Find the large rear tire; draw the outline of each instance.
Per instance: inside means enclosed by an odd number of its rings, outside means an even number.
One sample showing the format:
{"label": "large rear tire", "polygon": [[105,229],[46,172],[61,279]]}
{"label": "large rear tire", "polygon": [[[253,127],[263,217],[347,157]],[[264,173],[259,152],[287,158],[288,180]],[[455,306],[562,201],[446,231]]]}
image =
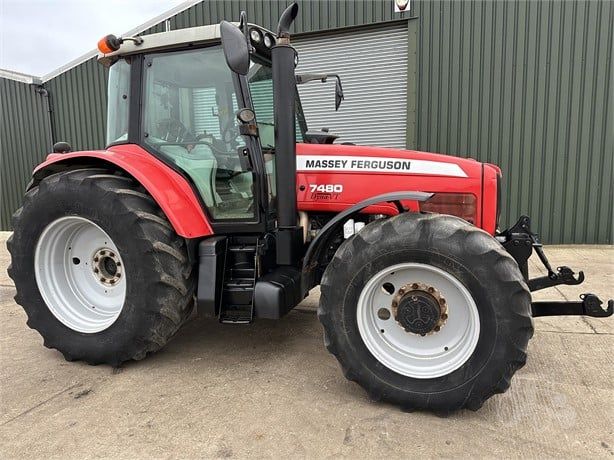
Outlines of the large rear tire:
{"label": "large rear tire", "polygon": [[492,236],[456,217],[439,215],[408,213],[372,223],[341,245],[323,276],[318,314],[324,327],[326,347],[339,361],[346,377],[364,387],[372,399],[389,401],[407,410],[421,409],[447,412],[463,408],[477,410],[492,395],[506,391],[515,372],[525,364],[527,343],[533,332],[530,294],[516,262]]}
{"label": "large rear tire", "polygon": [[107,363],[116,366],[125,361],[140,359],[164,346],[190,314],[194,304],[195,278],[187,254],[185,241],[177,235],[155,201],[131,178],[96,169],[84,169],[58,173],[47,177],[26,193],[24,204],[13,216],[13,234],[7,243],[12,260],[8,271],[16,286],[15,301],[23,307],[28,317],[27,324],[42,335],[45,346],[59,350],[67,360],[83,360],[91,364]]}

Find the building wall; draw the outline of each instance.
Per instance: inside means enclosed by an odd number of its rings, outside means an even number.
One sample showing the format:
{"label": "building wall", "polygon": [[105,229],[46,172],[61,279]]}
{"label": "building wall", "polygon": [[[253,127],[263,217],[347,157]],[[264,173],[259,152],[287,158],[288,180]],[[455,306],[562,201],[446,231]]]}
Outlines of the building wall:
{"label": "building wall", "polygon": [[9,229],[12,213],[20,206],[25,188],[30,179],[30,173],[41,157],[41,152],[49,152],[52,146],[51,137],[50,120],[46,97],[37,90],[37,86],[6,79],[0,78],[0,195],[1,199],[0,216],[0,229]]}
{"label": "building wall", "polygon": [[494,2],[421,2],[419,11],[417,148],[471,157],[497,164],[503,169],[505,193],[502,222],[510,225],[521,213],[531,216],[544,241],[554,243],[613,243],[614,114],[612,73],[614,1]]}
{"label": "building wall", "polygon": [[[510,224],[522,213],[530,214],[546,243],[613,243],[614,148],[612,67],[614,16],[614,2],[582,0],[562,2],[412,1],[411,13],[393,14],[392,1],[368,0],[326,1],[298,1],[301,8],[294,31],[299,33],[370,24],[417,16],[408,29],[410,69],[418,69],[407,80],[415,83],[408,91],[408,147],[470,157],[499,164],[505,173],[502,225]],[[92,59],[46,83],[52,95],[55,140],[69,140],[75,149],[100,148],[104,146],[106,92],[105,71]],[[241,10],[246,9],[250,21],[272,29],[288,1],[215,1],[201,2],[170,19],[172,29],[215,23],[223,19],[237,19]],[[23,153],[27,158],[9,166],[16,175],[28,175],[26,164],[32,164],[44,157],[46,150],[38,149]],[[160,24],[143,33],[161,32],[165,25]]]}
{"label": "building wall", "polygon": [[45,87],[49,90],[52,99],[54,136],[56,142],[61,140],[69,142],[74,150],[100,149],[105,147],[106,129],[107,86],[108,70],[93,58],[76,67],[45,83]]}

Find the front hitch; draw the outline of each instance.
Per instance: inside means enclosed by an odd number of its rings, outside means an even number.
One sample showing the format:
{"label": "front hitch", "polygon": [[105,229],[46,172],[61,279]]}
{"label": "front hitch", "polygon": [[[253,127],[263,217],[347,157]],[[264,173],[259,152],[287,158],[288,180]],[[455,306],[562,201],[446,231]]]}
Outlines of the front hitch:
{"label": "front hitch", "polygon": [[614,311],[614,300],[609,300],[606,310],[600,306],[604,303],[595,295],[589,293],[580,295],[581,301],[541,301],[532,303],[532,317],[547,316],[570,315],[579,315],[595,317],[608,317],[613,315]]}
{"label": "front hitch", "polygon": [[553,272],[546,276],[530,279],[527,281],[530,291],[533,292],[562,284],[571,285],[577,285],[582,283],[585,278],[583,271],[580,271],[576,277],[573,270],[566,266],[557,267],[557,273]]}
{"label": "front hitch", "polygon": [[[496,236],[504,247],[517,262],[531,292],[540,290],[559,285],[579,285],[585,280],[584,272],[578,271],[577,277],[573,270],[566,266],[557,267],[557,272],[553,270],[544,252],[541,244],[536,234],[531,231],[529,216],[521,216],[517,223],[509,229]],[[609,300],[606,310],[601,307],[603,303],[596,295],[589,293],[580,295],[581,301],[541,301],[532,303],[532,316],[581,315],[595,317],[610,317],[614,312],[614,300]],[[528,260],[534,249],[547,271],[548,275],[530,279],[528,272]]]}

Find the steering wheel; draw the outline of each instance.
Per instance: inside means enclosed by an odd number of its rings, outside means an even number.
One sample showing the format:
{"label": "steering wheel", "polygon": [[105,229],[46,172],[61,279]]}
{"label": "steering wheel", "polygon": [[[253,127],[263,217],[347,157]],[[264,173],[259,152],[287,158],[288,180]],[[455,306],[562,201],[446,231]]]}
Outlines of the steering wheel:
{"label": "steering wheel", "polygon": [[175,143],[183,143],[196,141],[196,136],[182,123],[178,120],[173,118],[168,118],[159,121],[156,126],[158,133],[157,137],[165,141]]}

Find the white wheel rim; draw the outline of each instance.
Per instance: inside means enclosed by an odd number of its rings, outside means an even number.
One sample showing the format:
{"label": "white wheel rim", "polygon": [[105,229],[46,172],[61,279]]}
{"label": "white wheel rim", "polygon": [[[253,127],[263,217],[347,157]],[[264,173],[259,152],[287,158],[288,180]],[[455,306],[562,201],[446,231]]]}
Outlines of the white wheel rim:
{"label": "white wheel rim", "polygon": [[[479,314],[474,300],[465,286],[454,276],[434,266],[418,263],[404,263],[389,267],[379,272],[370,279],[362,290],[357,307],[357,323],[362,340],[373,356],[382,364],[393,371],[405,376],[420,379],[436,378],[449,374],[462,366],[474,352],[478,341],[480,329]],[[406,331],[391,314],[388,319],[381,319],[378,313],[382,307],[391,311],[391,304],[394,294],[388,294],[384,288],[385,283],[393,284],[395,292],[409,283],[422,283],[435,288],[445,298],[447,305],[447,319],[439,331],[423,336]]]}
{"label": "white wheel rim", "polygon": [[117,247],[104,230],[90,220],[75,215],[55,220],[45,228],[38,240],[35,251],[35,276],[39,291],[51,313],[63,324],[73,330],[84,333],[95,333],[105,330],[115,322],[121,313],[126,295],[126,283],[125,268]]}

